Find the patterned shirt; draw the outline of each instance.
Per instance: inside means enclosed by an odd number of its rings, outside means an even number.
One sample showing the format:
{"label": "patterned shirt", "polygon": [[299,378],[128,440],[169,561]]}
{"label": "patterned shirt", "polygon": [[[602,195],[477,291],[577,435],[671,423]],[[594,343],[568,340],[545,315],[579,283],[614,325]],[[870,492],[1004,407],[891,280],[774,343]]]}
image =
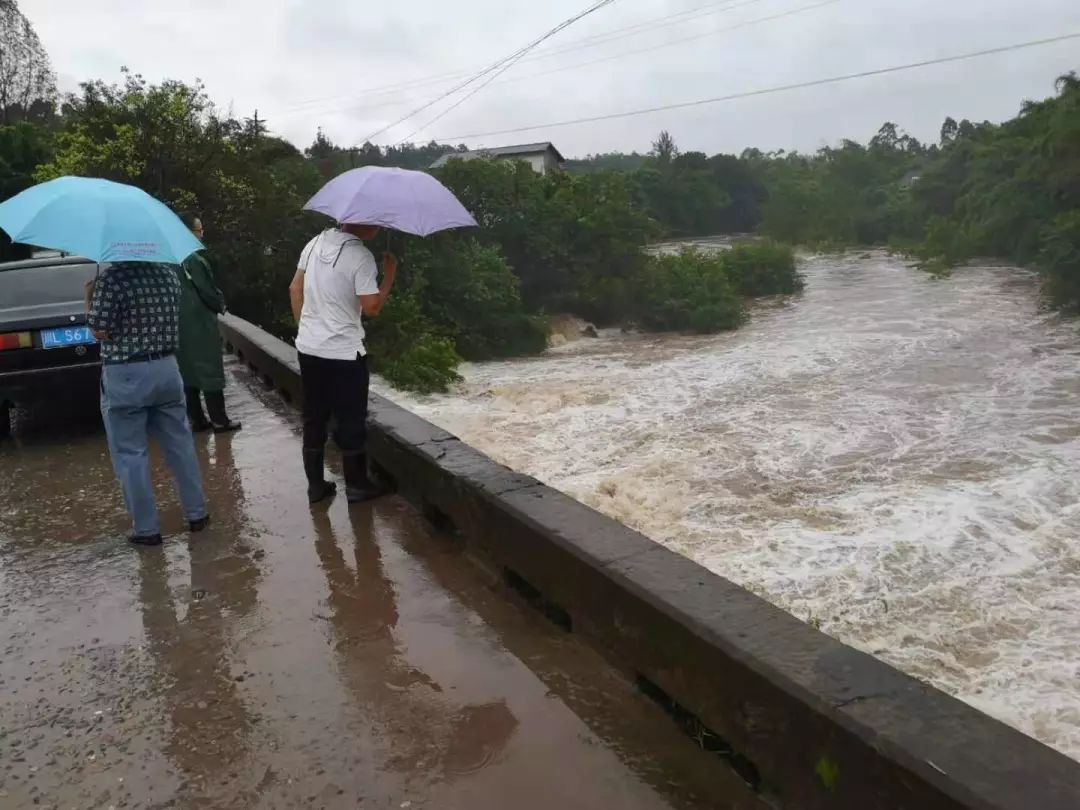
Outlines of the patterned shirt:
{"label": "patterned shirt", "polygon": [[109,337],[101,342],[101,357],[104,362],[121,362],[140,355],[176,352],[179,339],[179,309],[181,286],[175,267],[168,264],[141,262],[117,262],[103,270],[95,283],[88,319],[91,328],[107,332]]}

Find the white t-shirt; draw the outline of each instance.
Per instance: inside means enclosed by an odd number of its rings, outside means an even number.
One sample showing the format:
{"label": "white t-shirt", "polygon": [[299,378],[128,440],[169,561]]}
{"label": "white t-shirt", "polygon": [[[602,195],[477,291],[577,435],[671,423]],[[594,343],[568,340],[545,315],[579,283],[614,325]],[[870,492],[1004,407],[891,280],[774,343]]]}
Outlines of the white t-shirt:
{"label": "white t-shirt", "polygon": [[301,254],[298,267],[304,271],[304,300],[295,347],[304,354],[329,359],[353,360],[359,355],[367,355],[363,340],[365,336],[357,296],[378,294],[377,267],[373,255],[359,238],[335,229],[329,229],[318,235],[307,244]]}

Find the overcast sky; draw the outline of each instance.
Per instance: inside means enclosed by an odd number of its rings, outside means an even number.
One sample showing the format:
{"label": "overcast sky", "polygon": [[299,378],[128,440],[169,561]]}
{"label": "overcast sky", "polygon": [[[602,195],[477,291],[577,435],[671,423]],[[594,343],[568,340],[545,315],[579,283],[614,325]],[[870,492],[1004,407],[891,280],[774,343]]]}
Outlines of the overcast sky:
{"label": "overcast sky", "polygon": [[[142,0],[19,0],[51,55],[64,91],[91,77],[115,80],[124,64],[152,80],[202,78],[214,103],[242,118],[257,110],[274,131],[305,147],[319,126],[337,143],[349,146],[452,87],[454,82],[416,84],[423,79],[478,69],[511,52],[590,4],[590,0],[456,0],[399,0],[377,4],[366,0]],[[431,127],[420,128],[450,102],[435,106],[374,140],[390,144],[421,128],[414,140],[458,136],[714,97],[985,49],[1080,31],[1080,0],[836,0],[822,6],[823,0],[617,0],[561,33]],[[997,121],[1013,116],[1024,99],[1050,95],[1056,75],[1080,68],[1080,39],[1043,47],[825,86],[610,121],[469,139],[470,147],[551,140],[569,157],[610,150],[647,150],[657,131],[668,128],[683,150],[740,152],[745,147],[812,150],[845,137],[866,140],[888,119],[921,139],[935,139],[944,116]]]}

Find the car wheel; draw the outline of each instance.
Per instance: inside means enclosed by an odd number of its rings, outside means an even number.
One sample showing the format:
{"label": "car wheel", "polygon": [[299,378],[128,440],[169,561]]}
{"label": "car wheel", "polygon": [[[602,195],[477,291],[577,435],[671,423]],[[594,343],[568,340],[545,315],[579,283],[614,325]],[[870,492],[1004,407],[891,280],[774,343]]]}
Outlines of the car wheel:
{"label": "car wheel", "polygon": [[0,440],[7,438],[11,435],[12,402],[4,401],[0,401]]}

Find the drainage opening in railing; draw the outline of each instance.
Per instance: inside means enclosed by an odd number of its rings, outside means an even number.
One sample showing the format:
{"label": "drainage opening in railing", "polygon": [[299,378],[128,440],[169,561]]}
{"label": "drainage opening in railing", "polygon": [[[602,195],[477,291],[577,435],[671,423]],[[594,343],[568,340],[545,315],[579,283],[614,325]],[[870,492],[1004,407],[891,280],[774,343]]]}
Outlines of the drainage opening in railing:
{"label": "drainage opening in railing", "polygon": [[508,587],[545,616],[555,625],[568,632],[573,632],[573,623],[570,614],[563,608],[547,599],[542,592],[510,568],[504,568],[504,579]]}
{"label": "drainage opening in railing", "polygon": [[422,498],[421,505],[421,512],[425,519],[440,533],[453,538],[458,538],[460,533],[453,519],[437,506]]}
{"label": "drainage opening in railing", "polygon": [[737,751],[723,738],[710,729],[692,712],[679,703],[661,687],[639,672],[636,678],[636,684],[640,691],[660,706],[699,747],[716,755],[728,763],[733,770],[755,791],[762,791],[762,781],[759,770],[753,762]]}

